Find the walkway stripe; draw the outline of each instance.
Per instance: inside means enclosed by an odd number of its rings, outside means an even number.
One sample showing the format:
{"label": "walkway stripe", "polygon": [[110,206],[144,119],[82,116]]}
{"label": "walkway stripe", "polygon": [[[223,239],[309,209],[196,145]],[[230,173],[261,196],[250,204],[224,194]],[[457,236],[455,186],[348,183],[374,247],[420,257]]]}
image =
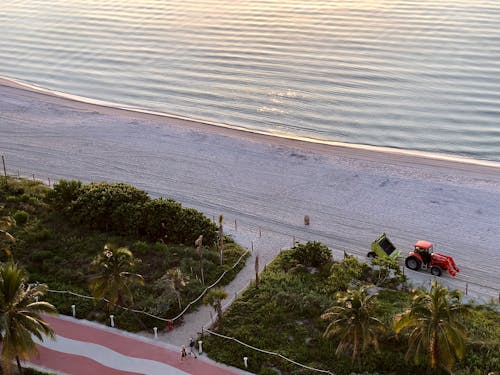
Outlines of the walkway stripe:
{"label": "walkway stripe", "polygon": [[164,363],[140,358],[136,358],[124,355],[107,348],[105,346],[68,339],[61,336],[57,336],[55,341],[51,340],[46,340],[43,342],[38,341],[38,345],[61,353],[77,355],[83,355],[107,367],[122,371],[126,371],[140,374],[157,375],[171,374],[172,375],[189,375],[188,373]]}
{"label": "walkway stripe", "polygon": [[56,333],[56,341],[45,338],[43,342],[36,341],[40,352],[40,357],[33,358],[28,362],[61,373],[75,375],[135,375],[139,374],[156,375],[223,375],[248,374],[244,371],[217,363],[203,356],[197,359],[189,357],[182,361],[180,355],[180,348],[176,348],[169,344],[119,330],[96,323],[64,316],[44,316],[44,320],[48,322]]}

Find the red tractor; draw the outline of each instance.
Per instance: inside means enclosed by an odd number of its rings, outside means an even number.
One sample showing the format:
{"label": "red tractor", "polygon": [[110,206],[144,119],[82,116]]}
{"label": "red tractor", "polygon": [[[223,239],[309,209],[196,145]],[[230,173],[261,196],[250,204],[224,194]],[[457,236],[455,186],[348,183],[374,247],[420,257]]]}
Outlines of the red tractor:
{"label": "red tractor", "polygon": [[433,244],[427,241],[419,240],[415,245],[414,250],[410,252],[405,261],[406,267],[416,271],[423,267],[423,268],[430,269],[431,274],[437,276],[441,276],[443,270],[447,270],[451,276],[455,276],[459,271],[452,257],[445,255],[433,252]]}

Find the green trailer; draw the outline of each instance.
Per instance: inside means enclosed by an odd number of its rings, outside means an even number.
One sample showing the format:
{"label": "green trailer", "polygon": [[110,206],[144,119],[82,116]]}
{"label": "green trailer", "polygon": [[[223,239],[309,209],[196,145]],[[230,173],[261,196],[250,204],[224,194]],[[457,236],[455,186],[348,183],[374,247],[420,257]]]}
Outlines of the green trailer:
{"label": "green trailer", "polygon": [[388,238],[385,233],[381,234],[371,245],[371,251],[367,255],[368,258],[383,257],[389,257],[395,259],[401,255],[402,251],[396,248]]}

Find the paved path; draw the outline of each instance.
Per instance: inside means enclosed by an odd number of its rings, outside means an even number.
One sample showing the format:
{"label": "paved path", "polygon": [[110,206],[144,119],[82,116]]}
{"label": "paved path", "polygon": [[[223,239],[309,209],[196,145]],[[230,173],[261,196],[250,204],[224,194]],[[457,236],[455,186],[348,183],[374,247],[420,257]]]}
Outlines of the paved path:
{"label": "paved path", "polygon": [[249,374],[243,371],[216,363],[203,356],[197,358],[189,357],[181,361],[180,354],[180,349],[171,345],[114,329],[91,322],[62,316],[45,316],[46,321],[53,327],[56,334],[56,340],[45,339],[44,342],[38,342],[39,356],[33,358],[28,362],[35,367],[45,369],[60,374],[83,375],[93,374],[106,375],[128,375],[136,374],[161,375],[183,375],[187,374],[222,375]]}

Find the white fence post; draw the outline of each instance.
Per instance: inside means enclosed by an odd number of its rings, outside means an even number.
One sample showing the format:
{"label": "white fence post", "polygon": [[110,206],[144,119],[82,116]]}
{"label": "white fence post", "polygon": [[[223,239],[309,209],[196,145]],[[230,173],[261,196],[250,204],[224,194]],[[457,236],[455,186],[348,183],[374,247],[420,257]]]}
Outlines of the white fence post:
{"label": "white fence post", "polygon": [[198,341],[199,349],[199,354],[202,354],[203,350],[202,349],[202,340],[200,340]]}

